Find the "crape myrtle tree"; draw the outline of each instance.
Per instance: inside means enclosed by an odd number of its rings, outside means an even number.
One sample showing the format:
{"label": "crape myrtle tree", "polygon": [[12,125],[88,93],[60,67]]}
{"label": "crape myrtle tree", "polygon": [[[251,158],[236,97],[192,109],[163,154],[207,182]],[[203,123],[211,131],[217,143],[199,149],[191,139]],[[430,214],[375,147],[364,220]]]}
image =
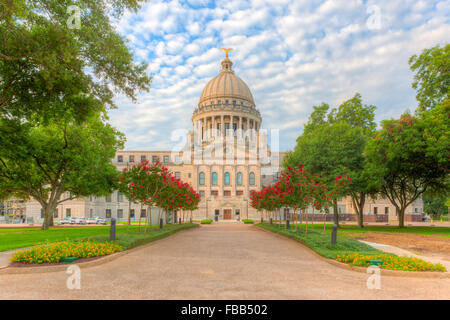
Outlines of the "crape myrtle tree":
{"label": "crape myrtle tree", "polygon": [[450,126],[450,100],[446,100],[430,109],[422,111],[415,117],[407,112],[397,119],[383,121],[382,126],[374,138],[369,141],[365,150],[366,160],[366,174],[381,191],[382,195],[388,198],[395,207],[398,214],[400,227],[404,227],[404,220],[406,208],[428,190],[436,192],[440,190],[448,191],[449,186],[450,154],[450,139],[448,134]]}
{"label": "crape myrtle tree", "polygon": [[340,106],[329,111],[329,107],[326,103],[315,107],[306,126],[302,135],[298,138],[296,148],[286,156],[283,165],[285,169],[289,167],[299,167],[302,163],[307,170],[323,178],[330,192],[334,188],[335,178],[344,173],[352,177],[352,183],[343,194],[341,189],[337,190],[342,193],[334,193],[333,210],[335,221],[338,225],[337,198],[347,195],[351,196],[358,219],[359,226],[363,228],[363,210],[366,197],[376,192],[369,180],[363,173],[365,164],[363,152],[368,140],[374,135],[376,125],[374,121],[374,114],[375,106],[363,104],[360,94],[356,94],[353,98],[344,102]]}
{"label": "crape myrtle tree", "polygon": [[[130,207],[133,200],[151,208],[158,207],[158,218],[161,219],[161,210],[164,210],[166,214],[168,210],[193,210],[197,209],[200,198],[199,194],[187,183],[185,183],[173,176],[171,172],[158,161],[150,165],[148,159],[138,164],[130,167],[124,168],[122,173],[118,180],[119,190],[124,193],[129,200]],[[146,223],[152,225],[151,216],[151,210],[147,216]],[[146,225],[145,231],[148,229]]]}
{"label": "crape myrtle tree", "polygon": [[123,147],[124,136],[109,125],[99,120],[97,116],[91,116],[82,125],[64,119],[56,120],[46,126],[40,125],[35,125],[31,122],[22,123],[18,120],[0,118],[0,190],[20,198],[33,198],[41,204],[44,216],[42,229],[46,230],[53,222],[53,214],[58,204],[71,198],[60,199],[63,192],[70,192],[73,199],[85,196],[94,195],[99,196],[109,194],[114,190],[118,172],[111,163],[117,149]]}
{"label": "crape myrtle tree", "polygon": [[164,181],[166,187],[163,189],[161,193],[157,195],[156,199],[157,206],[164,211],[166,222],[167,220],[169,211],[180,210],[188,210],[192,211],[198,208],[198,204],[200,201],[200,196],[188,183],[184,183],[181,179],[176,178],[174,175],[170,174]]}
{"label": "crape myrtle tree", "polygon": [[[141,212],[142,210],[142,206],[145,205],[150,207],[154,206],[156,197],[165,186],[163,178],[169,174],[168,170],[158,162],[150,165],[148,159],[136,165],[129,166],[123,169],[121,176],[118,179],[118,187],[120,192],[124,193],[129,201],[128,220],[128,224],[130,224],[131,217],[130,216],[132,202],[139,202],[141,205]],[[151,215],[151,211],[147,216],[147,221]],[[147,230],[147,225],[144,229]]]}
{"label": "crape myrtle tree", "polygon": [[[307,171],[303,169],[303,164],[299,167],[288,167],[287,171],[282,171],[280,175],[279,182],[279,187],[282,193],[284,202],[287,207],[293,208],[295,218],[298,209],[301,209],[303,213],[307,207],[311,204],[313,197],[311,187],[312,177]],[[298,224],[296,224],[296,229],[298,228]]]}

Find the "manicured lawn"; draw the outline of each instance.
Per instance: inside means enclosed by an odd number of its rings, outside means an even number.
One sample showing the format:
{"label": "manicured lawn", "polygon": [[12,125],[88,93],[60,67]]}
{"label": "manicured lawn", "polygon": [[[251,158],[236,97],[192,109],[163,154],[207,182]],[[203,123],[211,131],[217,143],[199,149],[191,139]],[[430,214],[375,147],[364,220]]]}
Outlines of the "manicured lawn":
{"label": "manicured lawn", "polygon": [[[96,236],[108,236],[110,231],[110,226],[96,226],[94,227],[77,227],[51,228],[47,231],[43,231],[38,228],[22,228],[0,229],[0,251],[5,251],[19,248],[28,247],[48,242],[53,242],[85,238]],[[126,225],[118,225],[117,230],[118,236],[126,232]],[[139,226],[135,225],[131,225],[128,229],[132,232],[135,232],[139,230]],[[171,228],[172,226],[168,224],[167,228]],[[158,227],[153,226],[152,229],[156,229]]]}
{"label": "manicured lawn", "polygon": [[[123,247],[123,249],[128,249],[136,247],[159,239],[164,238],[174,233],[183,229],[187,229],[200,226],[197,224],[191,224],[187,223],[187,224],[168,225],[164,228],[160,230],[160,229],[154,227],[150,232],[144,233],[143,230],[141,232],[137,231],[127,233],[123,232],[119,233],[116,237],[116,241],[113,242]],[[86,240],[91,240],[99,242],[104,242],[109,241],[109,235],[99,235],[87,238]]]}
{"label": "manicured lawn", "polygon": [[326,258],[336,259],[338,254],[344,254],[353,252],[357,252],[363,254],[378,254],[382,252],[372,247],[353,239],[344,237],[338,237],[336,245],[331,245],[331,238],[329,234],[325,234],[315,231],[309,231],[307,235],[304,231],[298,233],[292,232],[295,229],[286,230],[284,224],[280,227],[277,225],[272,225],[264,223],[262,224],[258,224],[255,226],[277,233],[287,236],[301,242]]}
{"label": "manicured lawn", "polygon": [[[351,236],[356,233],[376,232],[389,233],[411,233],[421,235],[428,235],[437,236],[450,237],[450,227],[443,227],[421,226],[408,226],[404,228],[400,228],[396,226],[365,226],[364,228],[360,228],[356,225],[347,225],[343,223],[338,230],[338,234],[345,235]],[[323,232],[323,222],[315,222],[313,227],[315,231]],[[325,227],[326,233],[331,233],[333,223],[326,223]],[[308,224],[308,229],[311,229],[311,220]],[[278,225],[278,222],[274,220],[274,225]],[[305,224],[303,220],[303,229],[305,228]],[[292,222],[291,220],[291,226],[295,226]]]}

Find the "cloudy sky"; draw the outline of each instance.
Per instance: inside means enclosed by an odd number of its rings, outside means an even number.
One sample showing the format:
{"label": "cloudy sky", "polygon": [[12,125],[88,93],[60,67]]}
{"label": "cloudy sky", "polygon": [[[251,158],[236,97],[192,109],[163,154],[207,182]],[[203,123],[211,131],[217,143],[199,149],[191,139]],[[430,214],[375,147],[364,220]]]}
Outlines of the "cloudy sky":
{"label": "cloudy sky", "polygon": [[127,13],[117,23],[117,29],[127,39],[137,61],[146,61],[149,65],[148,72],[154,76],[150,92],[139,95],[138,104],[117,96],[118,109],[110,112],[111,123],[127,135],[126,150],[171,150],[177,142],[170,137],[176,129],[192,129],[191,117],[203,88],[211,78],[217,75],[224,54],[220,47],[234,48],[230,55],[235,73],[248,84],[263,118],[262,128],[280,130],[280,150],[292,150],[314,105],[326,102],[333,107],[352,97],[357,92],[361,93],[364,103],[377,105],[376,121],[397,116],[407,109],[414,110],[416,106],[415,93],[411,87],[413,75],[408,66],[410,56],[432,46],[448,43],[450,39],[450,0],[433,1],[399,0],[366,1],[358,0],[294,0],[210,1],[206,0],[176,1],[149,0],[137,14]]}

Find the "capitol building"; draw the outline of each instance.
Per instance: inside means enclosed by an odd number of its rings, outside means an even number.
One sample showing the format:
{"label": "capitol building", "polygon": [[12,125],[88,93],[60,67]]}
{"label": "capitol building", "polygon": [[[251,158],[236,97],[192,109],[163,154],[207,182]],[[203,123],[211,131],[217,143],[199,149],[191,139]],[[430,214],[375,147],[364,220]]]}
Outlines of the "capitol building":
{"label": "capitol building", "polygon": [[[152,162],[159,161],[171,171],[178,178],[190,184],[199,192],[201,199],[198,209],[192,213],[193,220],[210,219],[237,221],[244,219],[260,219],[261,214],[250,206],[250,193],[276,182],[285,153],[269,148],[267,131],[261,129],[262,119],[250,89],[244,81],[235,74],[232,63],[226,50],[226,57],[222,60],[218,75],[209,81],[203,89],[197,107],[193,110],[192,121],[192,129],[186,136],[184,149],[180,150],[142,151],[118,151],[112,162],[119,170],[145,160]],[[128,220],[129,203],[125,196],[116,191],[107,197],[97,197],[93,196],[72,200],[69,192],[62,196],[69,199],[59,204],[54,215],[55,221],[68,217],[92,217],[115,218],[119,220]],[[395,219],[395,208],[385,199],[367,200],[364,210],[366,217],[384,215],[390,219]],[[23,204],[23,214],[28,222],[43,222],[43,215],[39,202],[29,201]],[[129,213],[132,220],[145,219],[148,214],[152,214],[152,222],[157,221],[157,209],[144,207],[134,202]],[[354,214],[351,198],[340,200],[338,207],[339,213]],[[423,206],[420,200],[407,208],[407,214],[422,213]],[[282,211],[287,217],[292,211],[283,207]],[[171,211],[168,216],[171,222],[177,213]],[[311,208],[310,213],[321,214]],[[272,147],[277,147],[276,143],[271,143]]]}

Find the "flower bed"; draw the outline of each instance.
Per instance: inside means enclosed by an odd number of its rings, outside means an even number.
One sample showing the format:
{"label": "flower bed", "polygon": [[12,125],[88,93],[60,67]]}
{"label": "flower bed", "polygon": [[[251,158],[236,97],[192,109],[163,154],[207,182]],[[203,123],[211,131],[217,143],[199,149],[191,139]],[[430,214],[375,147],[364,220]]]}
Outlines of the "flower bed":
{"label": "flower bed", "polygon": [[384,263],[379,267],[383,269],[406,271],[436,271],[445,272],[446,270],[444,266],[440,264],[433,264],[422,260],[417,258],[407,257],[403,257],[387,254],[365,255],[357,253],[351,253],[347,254],[339,254],[336,259],[338,261],[350,264],[356,266],[368,267],[370,265],[369,260],[380,260]]}
{"label": "flower bed", "polygon": [[85,258],[108,255],[117,252],[124,250],[120,245],[108,242],[82,241],[66,241],[64,242],[60,242],[41,245],[28,249],[15,252],[10,260],[11,262],[35,264],[46,263],[58,263],[62,259],[68,257],[72,257]]}

